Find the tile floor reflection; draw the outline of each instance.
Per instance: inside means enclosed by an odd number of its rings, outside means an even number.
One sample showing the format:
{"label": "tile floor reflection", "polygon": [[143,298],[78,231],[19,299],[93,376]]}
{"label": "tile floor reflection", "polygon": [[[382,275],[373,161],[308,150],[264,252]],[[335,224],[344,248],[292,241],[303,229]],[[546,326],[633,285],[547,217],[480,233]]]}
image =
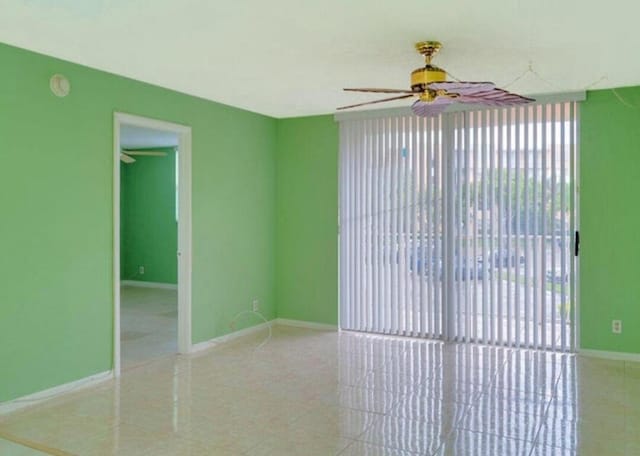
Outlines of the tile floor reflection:
{"label": "tile floor reflection", "polygon": [[31,448],[6,439],[0,438],[0,455],[15,456],[45,456],[48,454]]}
{"label": "tile floor reflection", "polygon": [[121,357],[122,367],[126,369],[146,361],[177,353],[177,290],[128,286],[122,286],[121,291]]}
{"label": "tile floor reflection", "polygon": [[0,431],[78,455],[459,455],[640,455],[640,363],[587,359],[566,354],[345,333],[319,331],[277,326],[270,341],[258,350],[267,330],[196,355],[168,357],[124,372],[123,378],[0,418]]}

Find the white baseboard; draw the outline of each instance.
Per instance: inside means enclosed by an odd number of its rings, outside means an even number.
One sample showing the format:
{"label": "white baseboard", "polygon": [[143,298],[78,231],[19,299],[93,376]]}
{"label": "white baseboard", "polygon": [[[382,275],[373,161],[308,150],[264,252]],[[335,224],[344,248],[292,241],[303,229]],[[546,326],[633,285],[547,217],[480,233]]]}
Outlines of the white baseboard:
{"label": "white baseboard", "polygon": [[596,350],[586,349],[580,349],[578,354],[587,357],[607,359],[614,360],[627,361],[640,362],[640,353],[618,352]]}
{"label": "white baseboard", "polygon": [[326,330],[335,331],[338,329],[337,325],[326,324],[306,321],[288,319],[278,318],[275,321],[276,324],[280,325],[296,327],[311,329],[320,330]]}
{"label": "white baseboard", "polygon": [[196,353],[213,347],[223,343],[229,342],[240,337],[245,336],[269,327],[274,325],[275,319],[266,323],[261,323],[257,325],[246,328],[221,336],[202,342],[197,343],[192,345],[190,352],[190,354]]}
{"label": "white baseboard", "polygon": [[164,289],[177,290],[178,286],[177,284],[150,282],[131,280],[121,280],[121,286],[127,286],[147,288],[155,288]]}
{"label": "white baseboard", "polygon": [[5,402],[0,403],[0,415],[9,413],[19,409],[35,405],[53,398],[58,397],[64,394],[94,386],[113,378],[113,371],[110,370],[64,384]]}

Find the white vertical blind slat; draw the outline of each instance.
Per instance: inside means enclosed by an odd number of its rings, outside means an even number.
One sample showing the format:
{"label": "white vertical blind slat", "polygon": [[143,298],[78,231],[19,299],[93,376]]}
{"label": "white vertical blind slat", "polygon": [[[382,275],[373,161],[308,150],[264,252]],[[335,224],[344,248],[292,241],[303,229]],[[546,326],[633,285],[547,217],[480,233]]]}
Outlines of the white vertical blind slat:
{"label": "white vertical blind slat", "polygon": [[391,254],[392,250],[391,237],[391,208],[389,196],[391,192],[391,168],[392,164],[391,155],[391,143],[390,120],[383,119],[382,124],[382,128],[384,132],[384,142],[385,166],[382,171],[384,183],[383,190],[383,227],[384,239],[383,262],[382,264],[384,276],[384,312],[383,333],[391,333],[391,320],[392,306],[393,302],[391,296],[392,291],[391,268]]}
{"label": "white vertical blind slat", "polygon": [[412,169],[411,175],[412,207],[410,211],[412,246],[412,281],[413,289],[412,300],[411,335],[415,337],[419,337],[422,330],[422,320],[420,311],[421,291],[421,281],[418,272],[417,267],[421,242],[420,239],[420,178],[421,178],[419,157],[422,155],[419,144],[419,132],[420,128],[419,117],[415,116],[411,119],[412,127],[411,163]]}
{"label": "white vertical blind slat", "polygon": [[449,259],[453,264],[453,270],[450,280],[453,280],[454,286],[453,292],[451,298],[451,314],[455,324],[450,339],[455,340],[457,335],[461,334],[461,324],[463,319],[461,313],[460,305],[461,301],[461,281],[459,276],[460,270],[460,256],[456,253],[460,250],[459,243],[461,242],[460,215],[459,211],[461,207],[459,187],[460,183],[460,138],[461,130],[459,124],[460,114],[453,115],[453,123],[452,127],[454,131],[453,143],[451,151],[451,157],[453,170],[451,174],[452,180],[448,186],[453,204],[451,208],[451,217],[453,229],[450,231],[453,238]]}
{"label": "white vertical blind slat", "polygon": [[522,207],[524,219],[523,240],[523,246],[525,254],[525,261],[523,265],[524,281],[524,307],[523,311],[524,319],[524,346],[531,347],[531,341],[530,322],[532,318],[531,306],[530,277],[529,279],[530,266],[530,258],[526,255],[530,250],[531,243],[530,242],[529,207],[530,177],[529,159],[531,146],[530,141],[530,131],[529,118],[531,110],[530,107],[525,107],[523,123],[524,143],[523,153],[524,167],[522,174],[523,184],[523,207]]}
{"label": "white vertical blind slat", "polygon": [[567,219],[566,182],[567,175],[565,163],[567,163],[566,150],[566,146],[565,125],[567,120],[566,113],[568,106],[564,105],[560,105],[561,112],[560,121],[560,134],[559,138],[560,142],[560,203],[561,225],[560,238],[561,236],[560,246],[561,244],[560,255],[561,275],[562,279],[561,286],[560,315],[561,325],[560,329],[561,333],[561,339],[560,346],[563,351],[568,350],[566,335],[566,283],[564,279],[566,277],[567,269],[566,265],[567,261],[567,249],[569,242],[567,238],[567,231],[570,226]]}
{"label": "white vertical blind slat", "polygon": [[461,340],[465,332],[464,327],[464,286],[467,282],[464,278],[464,258],[462,257],[463,245],[463,220],[462,216],[463,204],[463,187],[464,183],[462,177],[464,170],[464,166],[462,158],[464,144],[463,135],[463,125],[462,118],[465,113],[460,113],[456,118],[456,122],[455,127],[456,131],[455,160],[455,179],[453,186],[455,193],[456,208],[454,210],[454,214],[456,226],[456,244],[453,255],[456,261],[454,272],[454,276],[457,286],[455,301],[454,315],[456,315],[457,327],[454,340]]}
{"label": "white vertical blind slat", "polygon": [[375,288],[376,286],[378,321],[375,322],[375,332],[382,332],[384,327],[384,281],[383,268],[384,260],[383,253],[385,245],[384,236],[384,211],[383,207],[384,189],[385,180],[381,174],[385,167],[384,146],[384,132],[381,128],[381,119],[376,119],[375,126],[375,130],[377,134],[377,163],[375,168],[372,172],[377,182],[377,186],[375,220],[377,233],[376,243],[378,242],[376,260],[377,264],[376,279]]}
{"label": "white vertical blind slat", "polygon": [[[470,222],[470,226],[474,233],[472,237],[473,249],[473,258],[479,273],[482,266],[479,261],[478,248],[478,238],[477,234],[478,230],[478,196],[479,190],[477,185],[479,181],[478,171],[480,147],[478,147],[480,131],[479,121],[480,113],[471,112],[469,115],[469,123],[473,130],[469,140],[470,154],[472,158],[472,170],[471,174],[473,195],[473,218]],[[472,287],[471,306],[470,306],[472,315],[471,322],[472,327],[469,335],[470,341],[478,342],[478,307],[480,282],[481,278],[476,274],[476,286]]]}
{"label": "white vertical blind slat", "polygon": [[409,183],[408,150],[408,134],[410,137],[410,130],[407,117],[402,117],[402,135],[401,150],[400,154],[401,158],[401,190],[399,193],[400,197],[401,217],[400,243],[401,247],[401,272],[399,276],[401,297],[400,306],[402,316],[401,325],[401,335],[407,335],[407,330],[409,321],[408,312],[410,300],[410,293],[408,289],[408,284],[410,276],[407,272],[409,260],[408,250],[409,246],[408,233],[408,216],[409,194],[408,189]]}
{"label": "white vertical blind slat", "polygon": [[512,145],[513,135],[512,127],[513,113],[513,109],[505,109],[506,119],[506,144],[502,152],[505,156],[506,166],[505,177],[505,196],[504,205],[502,209],[504,215],[505,235],[505,255],[507,259],[506,278],[506,294],[505,298],[506,314],[506,324],[505,345],[510,345],[514,338],[512,331],[513,314],[513,310],[515,303],[512,297],[512,286],[513,282],[512,273],[512,228],[511,224],[512,216],[512,188],[511,173],[514,155],[514,149]]}
{"label": "white vertical blind slat", "polygon": [[353,125],[351,129],[351,157],[349,158],[350,170],[349,176],[351,180],[348,184],[350,193],[348,196],[350,202],[349,205],[351,212],[347,219],[350,225],[349,247],[350,251],[349,278],[350,282],[348,284],[350,292],[350,297],[349,316],[351,327],[356,327],[359,323],[356,318],[357,306],[357,297],[356,250],[356,242],[357,224],[355,219],[357,212],[355,203],[357,194],[356,189],[359,182],[356,175],[358,136],[357,125]]}
{"label": "white vertical blind slat", "polygon": [[417,312],[415,318],[418,322],[418,328],[414,328],[414,336],[424,337],[425,333],[424,303],[425,301],[424,286],[424,282],[420,276],[418,267],[419,259],[424,253],[423,216],[423,198],[424,194],[423,177],[424,179],[423,165],[425,154],[423,139],[423,129],[422,122],[423,118],[415,117],[415,147],[414,156],[416,183],[414,188],[417,219],[415,231],[417,239],[414,243],[415,248],[414,265],[414,283],[417,282],[417,289],[414,295],[415,299],[414,307]]}
{"label": "white vertical blind slat", "polygon": [[[550,202],[551,208],[549,216],[550,237],[551,263],[549,270],[552,274],[551,287],[555,287],[556,267],[556,233],[557,229],[556,224],[556,205],[557,193],[556,170],[557,140],[556,135],[557,131],[556,124],[556,116],[557,106],[552,104],[551,109],[550,130],[551,128],[551,142],[550,146],[551,152],[551,193]],[[549,345],[556,347],[558,341],[556,337],[556,308],[557,304],[556,293],[551,293],[551,322],[550,326],[551,336]],[[548,279],[547,274],[545,274],[545,279]]]}
{"label": "white vertical blind slat", "polygon": [[[496,152],[494,149],[498,141],[499,130],[496,125],[496,111],[491,109],[491,126],[489,144],[489,180],[490,202],[491,206],[490,211],[491,221],[489,225],[490,234],[489,239],[489,256],[492,266],[496,266],[496,249],[495,236],[497,224],[496,214],[500,208],[497,204],[498,196],[496,192],[496,172],[499,168],[496,162]],[[499,270],[493,269],[494,273],[491,276],[491,291],[489,295],[489,304],[491,308],[487,321],[490,325],[488,342],[491,343],[498,339],[495,322],[500,318],[497,305],[498,297],[497,287],[498,281],[496,276],[499,274]]]}
{"label": "white vertical blind slat", "polygon": [[[483,242],[482,249],[483,267],[489,269],[492,263],[489,253],[489,244],[486,239],[489,226],[487,213],[490,205],[488,199],[488,173],[487,169],[489,161],[488,140],[488,133],[490,128],[489,117],[489,112],[483,112],[482,135],[482,140],[477,149],[482,149],[482,165],[481,174],[482,196],[482,230],[481,234]],[[482,341],[487,342],[490,338],[488,326],[489,308],[489,290],[492,285],[488,278],[488,274],[483,274],[482,293],[482,310],[481,314],[482,326]]]}
{"label": "white vertical blind slat", "polygon": [[[353,327],[353,320],[351,316],[353,305],[353,279],[352,270],[353,262],[352,241],[351,243],[353,225],[352,221],[353,207],[352,203],[353,187],[354,178],[352,172],[353,168],[352,164],[353,158],[353,124],[347,123],[342,123],[346,137],[346,150],[341,150],[342,165],[346,167],[345,174],[345,178],[339,190],[347,192],[344,196],[345,204],[345,212],[341,215],[340,225],[341,233],[346,233],[345,238],[345,245],[340,247],[345,262],[341,265],[345,272],[345,277],[343,281],[340,285],[345,296],[346,301],[341,301],[340,306],[344,313],[344,319],[340,322],[343,327]],[[342,252],[343,247],[347,252]]]}
{"label": "white vertical blind slat", "polygon": [[[532,327],[533,333],[533,347],[537,349],[540,345],[539,319],[541,312],[540,308],[541,298],[539,290],[540,288],[539,283],[538,248],[540,227],[539,218],[536,212],[533,216],[533,245],[531,250],[533,275],[532,280],[533,302],[532,306],[533,310],[533,323]],[[541,158],[537,152],[540,145],[539,137],[541,133],[541,112],[540,107],[536,106],[533,109],[534,116],[533,155],[533,180],[532,184],[533,190],[533,201],[539,201],[539,190],[538,179],[539,173],[538,168]]]}
{"label": "white vertical blind slat", "polygon": [[392,223],[390,235],[391,241],[389,256],[391,267],[392,299],[391,297],[392,320],[391,329],[392,333],[397,334],[399,326],[398,324],[399,318],[398,314],[400,305],[399,300],[400,293],[397,285],[398,281],[398,263],[399,259],[398,244],[398,196],[399,192],[398,183],[399,173],[398,175],[399,160],[398,155],[399,151],[398,128],[398,119],[396,118],[389,122],[393,124],[391,140],[393,144],[391,148],[391,152],[393,159],[393,166],[391,167],[392,179],[390,198],[392,209]]}
{"label": "white vertical blind slat", "polygon": [[368,122],[365,121],[363,125],[363,133],[366,139],[366,145],[362,152],[363,165],[360,169],[360,182],[361,180],[359,199],[360,204],[359,221],[362,232],[360,239],[360,255],[359,259],[360,267],[360,302],[361,320],[364,328],[368,331],[368,326],[369,320],[368,315],[370,307],[367,303],[367,295],[369,291],[367,267],[368,259],[368,238],[370,233],[367,221],[368,212],[367,203],[368,185],[367,172],[371,145],[370,136],[368,130]]}
{"label": "white vertical blind slat", "polygon": [[502,344],[504,339],[503,332],[504,308],[503,307],[503,282],[501,277],[503,272],[503,259],[505,247],[503,233],[504,221],[502,217],[502,210],[504,206],[504,201],[503,182],[505,154],[500,153],[505,146],[504,136],[505,134],[505,114],[504,110],[499,110],[498,142],[495,151],[498,163],[497,171],[498,193],[497,219],[498,229],[497,227],[498,255],[498,277],[496,278],[497,284],[497,297],[498,317],[496,322],[497,328],[497,339],[499,344]]}
{"label": "white vertical blind slat", "polygon": [[443,210],[445,215],[444,220],[444,240],[446,247],[443,251],[442,261],[443,265],[442,267],[444,274],[443,282],[445,290],[444,296],[443,317],[444,328],[443,335],[446,340],[452,340],[454,335],[456,320],[454,312],[455,303],[454,257],[453,253],[455,242],[455,221],[453,209],[455,201],[454,194],[454,152],[454,133],[453,126],[449,121],[443,124],[444,135],[442,139],[444,156],[443,155],[444,167],[443,172],[444,180],[442,189],[445,202]]}
{"label": "white vertical blind slat", "polygon": [[[540,254],[541,262],[540,277],[541,287],[540,291],[541,297],[541,338],[543,347],[549,345],[547,338],[547,330],[546,326],[547,308],[546,283],[546,277],[547,255],[545,255],[547,234],[547,223],[546,210],[540,210],[541,220],[541,231]],[[544,106],[542,110],[542,139],[541,143],[542,159],[541,175],[542,173],[541,188],[541,198],[544,198],[548,189],[548,168],[547,170],[548,154],[550,149],[548,141],[549,137],[547,116],[548,106]]]}
{"label": "white vertical blind slat", "polygon": [[423,124],[425,139],[425,192],[424,205],[425,227],[424,227],[426,243],[423,247],[425,251],[421,258],[421,278],[422,282],[426,282],[426,299],[424,303],[424,310],[426,314],[427,325],[426,336],[434,337],[438,334],[435,329],[435,302],[433,280],[427,280],[427,275],[426,270],[427,264],[433,256],[433,251],[432,244],[433,240],[432,233],[435,222],[433,214],[435,210],[435,205],[432,200],[434,180],[432,172],[434,164],[433,156],[434,152],[433,139],[433,119],[425,118]]}
{"label": "white vertical blind slat", "polygon": [[514,300],[515,346],[520,346],[522,329],[521,325],[522,317],[520,313],[521,309],[521,288],[520,283],[522,278],[520,274],[521,270],[520,258],[521,246],[520,205],[520,197],[522,196],[520,192],[520,157],[523,150],[527,150],[522,146],[521,139],[522,141],[521,130],[522,124],[520,115],[522,110],[519,107],[515,109],[515,130],[514,152],[515,156],[514,179],[515,202],[514,227],[514,233],[515,237],[513,246],[513,253],[515,260],[515,272],[514,276],[515,287]]}
{"label": "white vertical blind slat", "polygon": [[364,248],[363,257],[363,313],[366,331],[372,331],[371,324],[373,318],[373,312],[374,308],[372,304],[371,293],[371,213],[371,197],[372,195],[370,170],[371,166],[373,151],[373,144],[370,125],[372,120],[365,121],[365,135],[368,139],[367,147],[365,149],[363,176],[364,185],[362,198],[363,202],[362,222],[365,235],[363,241]]}
{"label": "white vertical blind slat", "polygon": [[433,234],[434,232],[434,255],[427,259],[426,267],[430,268],[430,277],[433,284],[434,292],[434,306],[435,310],[434,321],[434,332],[440,337],[443,333],[443,308],[444,304],[443,289],[443,283],[444,265],[440,260],[443,255],[444,247],[443,234],[444,212],[443,203],[444,199],[443,188],[443,144],[442,140],[443,136],[442,116],[440,116],[432,122],[434,132],[437,136],[433,138],[434,144],[434,185],[433,190],[434,218]]}
{"label": "white vertical blind slat", "polygon": [[379,304],[378,269],[379,264],[378,259],[379,234],[378,227],[378,196],[380,193],[378,186],[380,181],[377,177],[377,171],[380,167],[378,162],[379,158],[379,130],[376,128],[377,118],[370,121],[372,141],[372,159],[367,174],[370,181],[370,213],[369,217],[370,233],[369,237],[370,241],[369,249],[370,253],[369,283],[370,289],[370,305],[372,309],[372,318],[370,324],[371,332],[379,332],[379,326],[380,319]]}
{"label": "white vertical blind slat", "polygon": [[477,259],[471,240],[472,238],[471,225],[474,218],[472,214],[471,195],[473,182],[472,177],[472,169],[473,153],[471,147],[471,137],[473,134],[473,126],[469,120],[469,114],[465,113],[464,120],[464,153],[465,173],[464,182],[465,190],[464,194],[466,198],[464,203],[465,239],[465,255],[467,267],[467,273],[473,275],[466,280],[465,299],[465,334],[463,340],[470,341],[473,333],[472,328],[475,324],[473,320],[471,298],[472,300],[472,284],[474,289],[476,288],[478,269]]}

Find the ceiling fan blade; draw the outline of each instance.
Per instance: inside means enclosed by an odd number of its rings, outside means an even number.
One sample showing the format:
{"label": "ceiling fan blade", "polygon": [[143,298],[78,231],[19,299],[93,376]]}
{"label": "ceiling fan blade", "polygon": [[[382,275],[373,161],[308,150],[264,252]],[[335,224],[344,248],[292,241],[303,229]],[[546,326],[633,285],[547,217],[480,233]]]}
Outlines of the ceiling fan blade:
{"label": "ceiling fan blade", "polygon": [[337,110],[342,110],[361,106],[379,103],[397,100],[409,98],[415,96],[412,94],[408,94],[410,95],[405,95],[394,97],[383,99],[367,102],[341,107],[337,108]]}
{"label": "ceiling fan blade", "polygon": [[434,90],[444,90],[449,93],[464,95],[469,95],[481,92],[489,91],[495,89],[495,84],[491,82],[476,82],[454,81],[446,81],[442,82],[436,82],[428,84],[428,88]]}
{"label": "ceiling fan blade", "polygon": [[415,93],[412,90],[398,89],[372,88],[344,88],[343,91],[360,92],[385,93],[400,93],[411,94]]}
{"label": "ceiling fan blade", "polygon": [[127,150],[123,149],[122,153],[123,152],[129,155],[136,156],[134,155],[141,156],[167,156],[167,152],[157,151],[152,151],[146,150],[142,151],[134,150]]}
{"label": "ceiling fan blade", "polygon": [[442,113],[450,104],[454,103],[455,99],[443,97],[440,97],[432,102],[424,102],[420,100],[415,101],[411,108],[414,114],[421,117],[434,117]]}
{"label": "ceiling fan blade", "polygon": [[455,101],[462,103],[479,104],[493,106],[509,106],[530,103],[535,101],[534,99],[509,92],[503,89],[495,88],[491,90],[473,94],[474,95],[462,95],[459,97],[455,98]]}
{"label": "ceiling fan blade", "polygon": [[120,153],[120,160],[125,163],[128,164],[134,163],[136,160],[126,154],[122,153]]}

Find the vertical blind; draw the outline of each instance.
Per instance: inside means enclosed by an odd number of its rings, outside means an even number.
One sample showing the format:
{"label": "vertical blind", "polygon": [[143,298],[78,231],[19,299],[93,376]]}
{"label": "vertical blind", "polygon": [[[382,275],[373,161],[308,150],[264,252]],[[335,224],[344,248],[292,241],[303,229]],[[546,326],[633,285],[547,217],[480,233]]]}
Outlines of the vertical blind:
{"label": "vertical blind", "polygon": [[518,107],[452,112],[431,119],[407,115],[341,120],[340,129],[340,324],[343,329],[380,333],[572,351],[575,346],[576,295],[573,247],[576,222],[577,101],[554,103],[540,103]]}

